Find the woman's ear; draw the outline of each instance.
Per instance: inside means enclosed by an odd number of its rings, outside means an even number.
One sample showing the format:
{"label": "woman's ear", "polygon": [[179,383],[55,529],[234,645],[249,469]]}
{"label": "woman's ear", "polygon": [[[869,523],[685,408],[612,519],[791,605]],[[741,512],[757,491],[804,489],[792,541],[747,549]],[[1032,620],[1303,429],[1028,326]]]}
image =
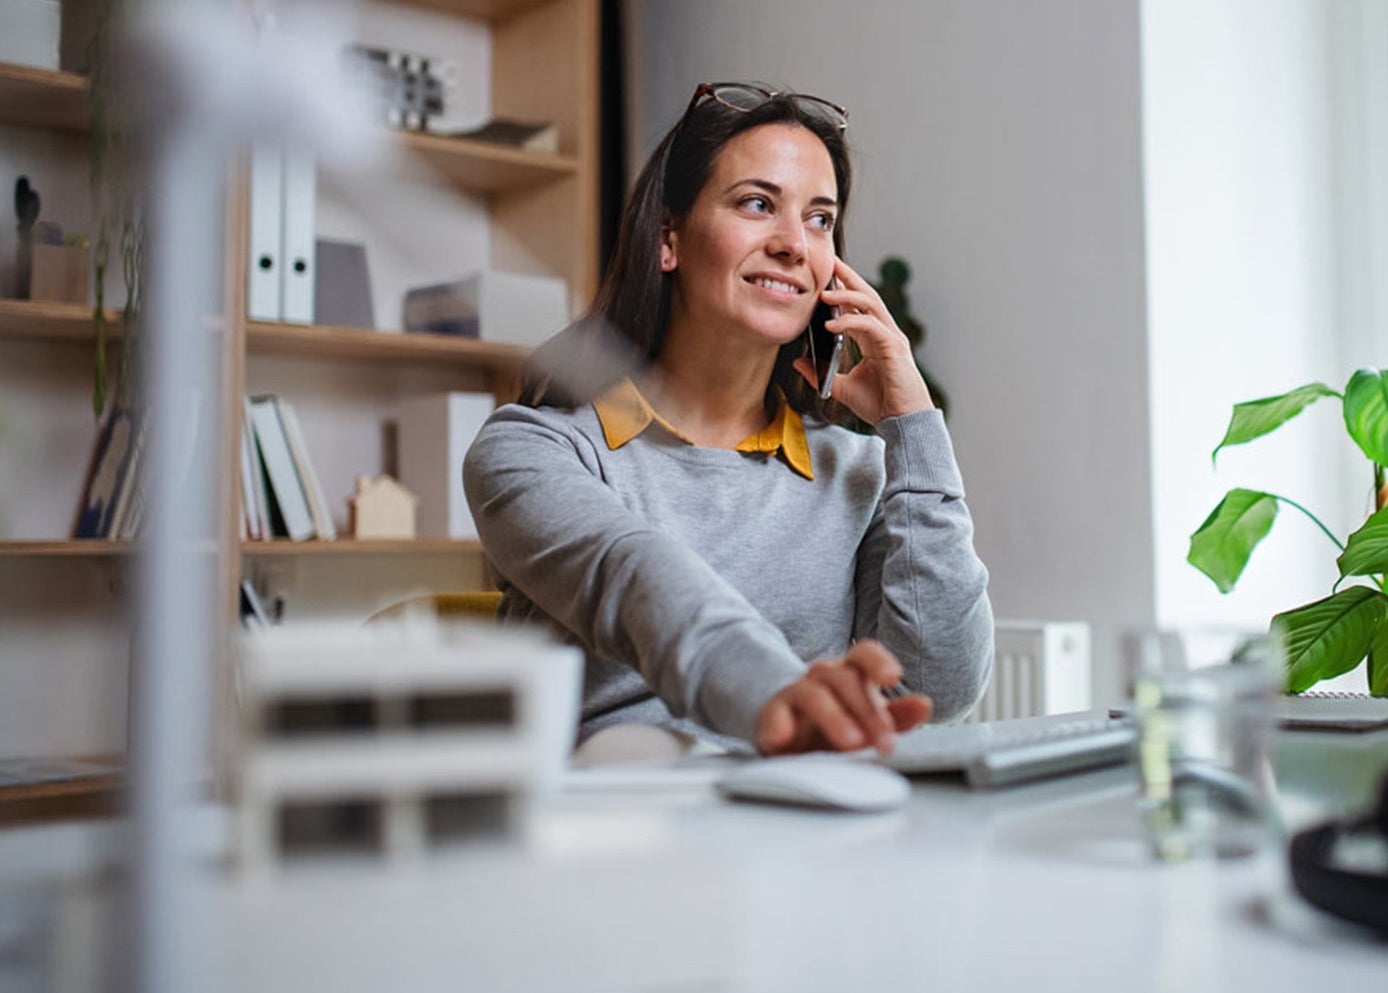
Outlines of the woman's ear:
{"label": "woman's ear", "polygon": [[661,236],[660,263],[661,271],[666,273],[673,272],[678,266],[676,248],[677,236],[671,224],[667,221],[662,227]]}

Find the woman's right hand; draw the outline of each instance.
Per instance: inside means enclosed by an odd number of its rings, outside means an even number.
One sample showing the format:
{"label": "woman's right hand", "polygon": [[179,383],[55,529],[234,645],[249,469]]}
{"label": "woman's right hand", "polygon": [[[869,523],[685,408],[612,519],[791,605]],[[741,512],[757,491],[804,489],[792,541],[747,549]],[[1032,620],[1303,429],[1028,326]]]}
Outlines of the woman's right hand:
{"label": "woman's right hand", "polygon": [[756,721],[755,744],[764,755],[777,755],[819,750],[851,751],[871,746],[886,755],[892,751],[896,733],[908,731],[930,718],[932,702],[924,696],[912,695],[886,700],[880,688],[897,685],[903,673],[900,664],[890,651],[876,641],[866,640],[854,644],[841,660],[815,662],[802,677],[781,690],[764,705]]}

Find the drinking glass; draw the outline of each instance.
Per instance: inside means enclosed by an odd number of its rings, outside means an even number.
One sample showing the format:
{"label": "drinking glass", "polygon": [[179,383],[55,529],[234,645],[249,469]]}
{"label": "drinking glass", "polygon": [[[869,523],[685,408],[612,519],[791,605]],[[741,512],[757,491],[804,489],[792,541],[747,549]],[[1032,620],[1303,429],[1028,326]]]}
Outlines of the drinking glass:
{"label": "drinking glass", "polygon": [[1275,699],[1282,667],[1282,654],[1276,637],[1217,631],[1155,631],[1133,638],[1134,715],[1140,791],[1138,810],[1154,855],[1164,861],[1234,857],[1253,853],[1270,837],[1272,790],[1269,750]]}

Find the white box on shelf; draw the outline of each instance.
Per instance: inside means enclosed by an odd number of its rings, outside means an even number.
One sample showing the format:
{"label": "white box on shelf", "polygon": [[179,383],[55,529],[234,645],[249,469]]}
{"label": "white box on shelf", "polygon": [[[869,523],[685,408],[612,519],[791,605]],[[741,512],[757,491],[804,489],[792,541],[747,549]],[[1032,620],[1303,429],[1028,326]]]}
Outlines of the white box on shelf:
{"label": "white box on shelf", "polygon": [[456,334],[484,340],[531,347],[538,346],[569,322],[568,287],[564,280],[552,277],[486,271],[471,274],[453,282],[417,288],[406,292],[401,323],[406,330]]}
{"label": "white box on shelf", "polygon": [[49,70],[57,70],[60,66],[61,8],[59,0],[3,0],[0,4],[0,62],[8,62]]}
{"label": "white box on shelf", "polygon": [[463,457],[495,405],[493,395],[484,393],[453,392],[406,399],[398,407],[398,449],[400,481],[418,496],[417,528],[419,537],[466,539],[477,537],[477,531],[464,495],[461,472]]}

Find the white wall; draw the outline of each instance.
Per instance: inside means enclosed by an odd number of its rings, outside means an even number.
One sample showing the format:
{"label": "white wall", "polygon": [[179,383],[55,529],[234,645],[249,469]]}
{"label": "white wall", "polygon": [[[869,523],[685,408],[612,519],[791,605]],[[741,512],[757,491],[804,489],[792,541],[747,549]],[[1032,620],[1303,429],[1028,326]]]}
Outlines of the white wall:
{"label": "white wall", "polygon": [[1230,0],[1214,5],[1193,0],[1163,0],[1143,5],[1143,126],[1146,199],[1153,474],[1152,496],[1158,618],[1167,625],[1225,622],[1261,628],[1278,611],[1328,594],[1336,577],[1334,545],[1306,518],[1286,506],[1234,593],[1225,596],[1184,561],[1189,535],[1231,486],[1244,486],[1285,495],[1311,510],[1342,537],[1354,526],[1350,503],[1360,503],[1370,481],[1367,464],[1358,459],[1352,501],[1346,499],[1345,467],[1354,454],[1343,431],[1338,402],[1328,399],[1266,439],[1222,453],[1216,473],[1208,455],[1222,436],[1233,403],[1278,393],[1318,379],[1340,390],[1347,379],[1339,201],[1332,7],[1317,0]]}
{"label": "white wall", "polygon": [[633,68],[631,87],[640,94],[634,141],[647,151],[683,109],[695,85],[701,80],[760,79],[823,96],[848,106],[857,173],[848,229],[848,260],[872,278],[882,256],[898,253],[912,263],[912,309],[931,329],[926,359],[951,396],[951,424],[998,616],[1088,620],[1093,624],[1101,700],[1117,692],[1119,634],[1153,620],[1153,546],[1151,540],[1140,131],[1138,6],[1136,0],[941,0],[863,3],[850,10],[830,0],[705,1],[647,0],[638,6],[644,60]]}

